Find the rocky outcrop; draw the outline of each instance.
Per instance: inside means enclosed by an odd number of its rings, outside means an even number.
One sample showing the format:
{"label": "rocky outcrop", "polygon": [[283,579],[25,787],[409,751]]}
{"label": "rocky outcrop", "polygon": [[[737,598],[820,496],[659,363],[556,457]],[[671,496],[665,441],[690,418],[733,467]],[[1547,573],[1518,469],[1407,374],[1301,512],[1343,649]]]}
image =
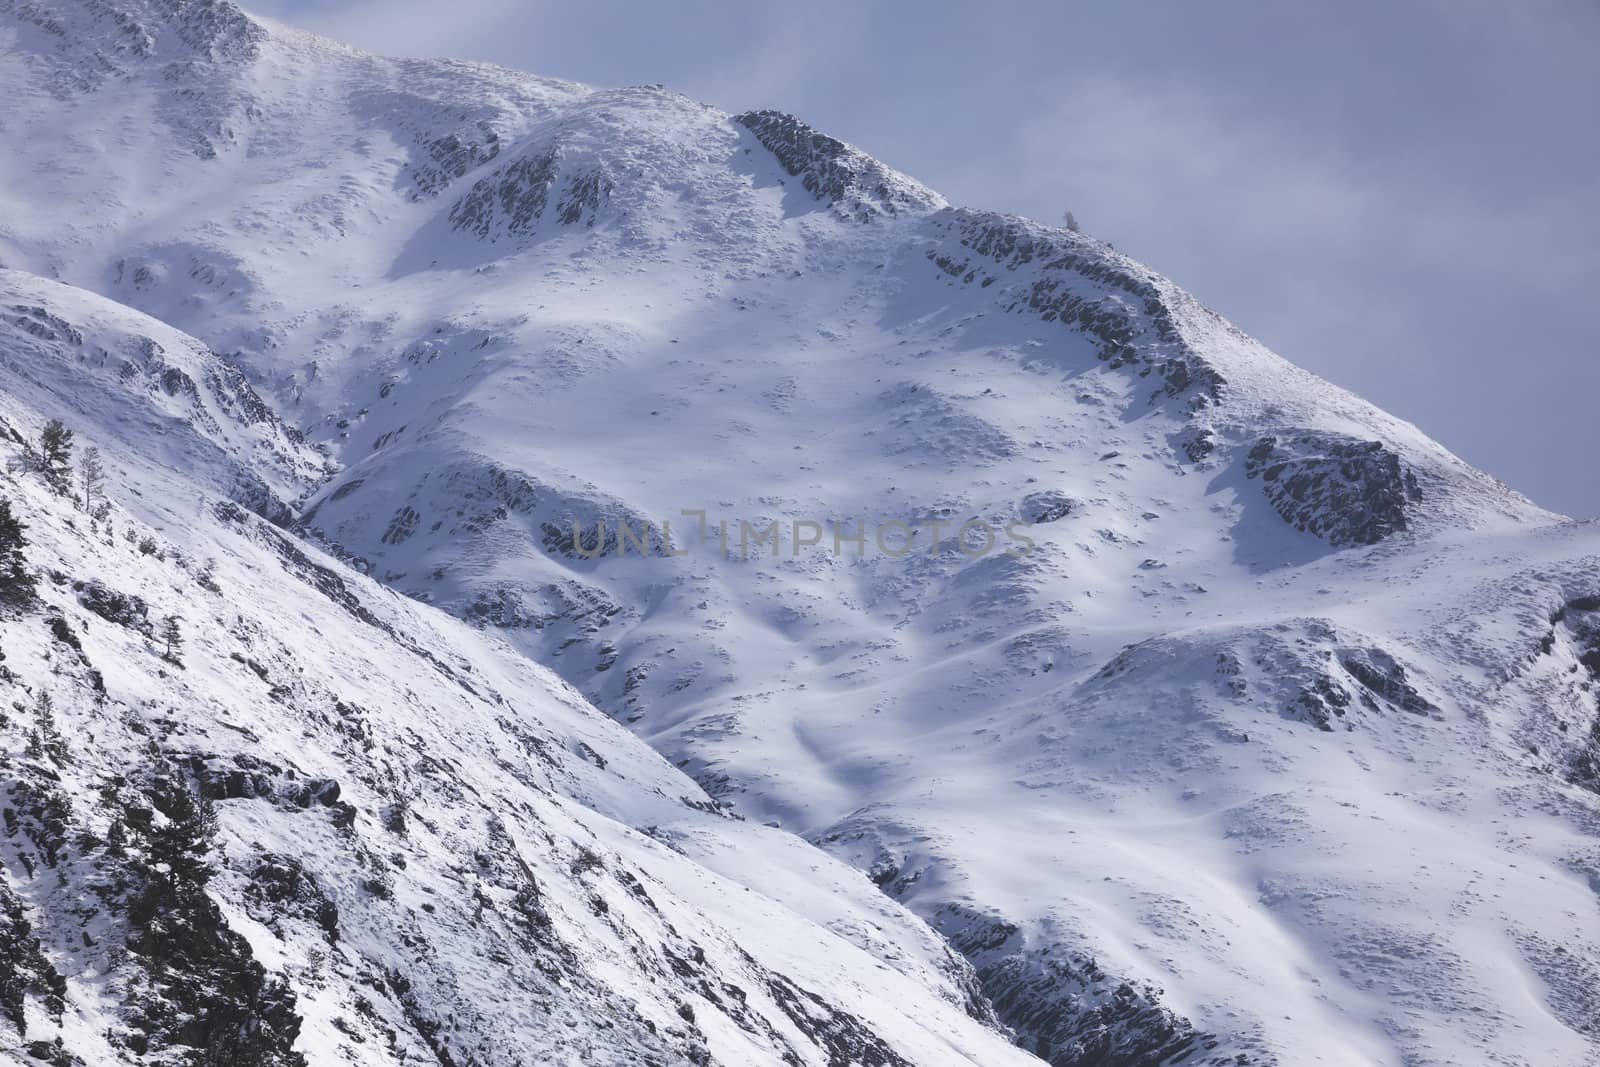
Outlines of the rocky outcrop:
{"label": "rocky outcrop", "polygon": [[1073,498],[1057,490],[1046,490],[1030,494],[1021,501],[1020,514],[1023,521],[1032,524],[1041,524],[1054,522],[1071,514],[1077,503]]}
{"label": "rocky outcrop", "polygon": [[932,922],[974,965],[986,996],[1002,1021],[1013,1030],[1016,1042],[1053,1067],[1150,1067],[1179,1062],[1196,1065],[1253,1064],[1264,1062],[1236,1050],[1224,1049],[1218,1036],[1201,1031],[1160,1003],[1161,990],[1151,986],[1138,987],[1103,971],[1093,958],[1058,944],[1036,944],[1014,924],[954,903],[941,909]]}
{"label": "rocky outcrop", "polygon": [[1335,547],[1375,544],[1408,528],[1408,514],[1423,497],[1416,475],[1401,462],[1400,456],[1379,441],[1365,441],[1333,433],[1304,431],[1291,435],[1262,437],[1249,451],[1245,465],[1246,478],[1259,479],[1263,492],[1283,519],[1296,528],[1319,536]]}
{"label": "rocky outcrop", "polygon": [[1422,696],[1409,681],[1405,668],[1391,655],[1379,648],[1360,648],[1347,651],[1340,656],[1340,664],[1372,695],[1406,711],[1422,715],[1431,715],[1438,711],[1437,706]]}
{"label": "rocky outcrop", "polygon": [[17,304],[0,312],[0,320],[43,341],[79,346],[85,342],[82,333],[63,319],[42,307]]}
{"label": "rocky outcrop", "polygon": [[1590,720],[1587,730],[1580,732],[1561,729],[1568,737],[1579,734],[1569,742],[1570,752],[1566,758],[1566,780],[1600,795],[1600,596],[1573,598],[1556,611],[1551,620],[1553,631],[1542,644],[1541,652],[1551,652],[1559,638],[1563,640],[1582,669],[1583,684]]}
{"label": "rocky outcrop", "polygon": [[1044,226],[1016,216],[960,209],[942,213],[936,224],[944,239],[925,254],[941,271],[955,279],[985,288],[998,284],[997,301],[1008,311],[1035,313],[1048,322],[1059,322],[1096,340],[1099,358],[1114,367],[1134,367],[1143,378],[1153,376],[1161,383],[1152,398],[1188,396],[1193,407],[1220,400],[1225,383],[1221,375],[1184,342],[1164,293],[1151,275],[1097,241],[1063,229]]}
{"label": "rocky outcrop", "polygon": [[412,167],[412,178],[416,188],[414,197],[418,199],[433,196],[469,171],[494,160],[500,154],[501,142],[499,135],[487,121],[481,120],[470,128],[465,128],[432,138],[419,137],[419,146],[427,158]]}
{"label": "rocky outcrop", "polygon": [[747,111],[732,120],[750,131],[791,176],[800,178],[804,189],[818,200],[830,205],[846,217],[865,222],[881,215],[895,215],[905,211],[932,210],[943,205],[942,198],[848,144],[812,128],[795,116],[774,110]]}
{"label": "rocky outcrop", "polygon": [[560,146],[531,151],[480,179],[451,209],[448,216],[452,228],[492,242],[504,238],[532,238],[548,212],[559,224],[592,226],[613,192],[613,182],[603,167],[596,163],[566,166]]}
{"label": "rocky outcrop", "polygon": [[[969,975],[967,1010],[971,1016],[1009,1031],[1015,1044],[1055,1067],[1150,1067],[1179,1062],[1196,1065],[1261,1064],[1248,1044],[1202,1031],[1162,1003],[1162,990],[1148,983],[1137,983],[1105,971],[1089,953],[1065,941],[1049,923],[1023,925],[980,903],[946,902],[930,909],[924,916],[959,955],[959,975]],[[874,813],[862,809],[820,836],[817,843],[839,855],[849,857],[886,895],[915,906],[925,881],[941,878],[940,861],[920,852],[917,843],[884,835]]]}
{"label": "rocky outcrop", "polygon": [[1352,699],[1349,691],[1328,673],[1318,673],[1303,684],[1285,709],[1285,717],[1309,723],[1326,732],[1333,731],[1335,721],[1344,717],[1351,704]]}
{"label": "rocky outcrop", "polygon": [[136,595],[126,594],[110,588],[97,579],[76,583],[74,587],[81,605],[101,618],[136,631],[148,637],[153,635],[153,625],[149,618],[149,608],[144,599]]}

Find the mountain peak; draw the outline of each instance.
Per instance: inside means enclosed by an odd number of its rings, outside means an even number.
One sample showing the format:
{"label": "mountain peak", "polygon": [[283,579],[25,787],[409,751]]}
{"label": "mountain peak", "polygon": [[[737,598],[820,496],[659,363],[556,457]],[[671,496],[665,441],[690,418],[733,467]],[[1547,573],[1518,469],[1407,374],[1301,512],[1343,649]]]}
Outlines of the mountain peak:
{"label": "mountain peak", "polygon": [[[853,146],[776,110],[728,114],[656,86],[600,90],[480,64],[378,58],[208,3],[0,6],[23,46],[0,53],[8,213],[0,240],[0,475],[18,530],[0,514],[0,594],[32,587],[0,613],[14,729],[0,731],[9,815],[0,832],[0,943],[17,946],[16,982],[0,981],[0,1059],[28,1048],[109,1065],[185,1056],[200,1032],[257,1035],[258,1063],[543,1062],[1010,1064],[1584,1061],[1591,1049],[1600,815],[1600,531],[1543,512],[1396,417],[1287,363],[1158,273],[1093,237],[1019,217],[958,207]],[[41,455],[51,418],[101,451],[103,491]],[[170,914],[191,933],[182,955],[149,916]]]}

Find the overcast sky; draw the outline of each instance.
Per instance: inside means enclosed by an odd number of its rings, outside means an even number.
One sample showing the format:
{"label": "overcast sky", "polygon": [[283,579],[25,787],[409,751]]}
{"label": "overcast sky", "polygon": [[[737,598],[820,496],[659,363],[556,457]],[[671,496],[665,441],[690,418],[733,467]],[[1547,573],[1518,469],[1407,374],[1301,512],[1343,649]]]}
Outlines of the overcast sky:
{"label": "overcast sky", "polygon": [[964,204],[1056,220],[1070,207],[1086,230],[1149,263],[1286,357],[1377,402],[1546,506],[1580,516],[1600,515],[1600,100],[1600,3],[1595,0],[1390,0],[1080,3],[1063,0],[818,0],[780,4],[643,0],[253,0],[246,7],[380,53],[480,59],[602,86],[659,82],[730,111],[775,106],[853,143]]}

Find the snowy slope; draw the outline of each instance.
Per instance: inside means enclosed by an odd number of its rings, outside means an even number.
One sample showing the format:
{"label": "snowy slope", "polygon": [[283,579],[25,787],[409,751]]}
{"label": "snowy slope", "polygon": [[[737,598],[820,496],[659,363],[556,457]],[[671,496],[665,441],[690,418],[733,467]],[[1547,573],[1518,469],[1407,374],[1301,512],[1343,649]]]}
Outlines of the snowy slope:
{"label": "snowy slope", "polygon": [[[1,494],[28,523],[29,561],[43,572],[37,605],[8,609],[0,627],[9,697],[0,769],[5,817],[0,933],[7,946],[0,1057],[61,1040],[73,1063],[160,1062],[202,1042],[216,1062],[293,1062],[290,1045],[310,1063],[478,1062],[991,1063],[1027,1061],[986,1018],[968,965],[863,877],[790,836],[723,814],[694,784],[547,672],[487,637],[347,571],[216,492],[199,461],[194,479],[168,463],[169,394],[145,381],[87,372],[82,352],[132,356],[158,343],[198,378],[207,370],[205,348],[154,321],[68,287],[1,272],[0,302],[33,301],[34,313],[0,333],[9,358],[3,381],[5,431],[30,437],[47,415],[89,426],[113,463],[110,518],[97,522],[28,472],[0,474]],[[209,885],[165,884],[152,845],[181,791],[213,805]],[[174,662],[162,656],[162,619],[179,614],[186,642]],[[208,427],[216,440],[251,429],[243,413]]]}
{"label": "snowy slope", "polygon": [[[1594,528],[1545,513],[1402,422],[1282,361],[1145,267],[1089,236],[959,207],[853,148],[774,111],[729,116],[654,86],[599,91],[479,65],[377,59],[213,3],[0,5],[0,87],[19,104],[0,119],[0,261],[140,309],[200,339],[282,415],[285,444],[258,471],[304,537],[391,588],[454,614],[547,666],[752,823],[773,822],[866,872],[972,961],[988,1000],[1024,1046],[1056,1064],[1224,1061],[1304,1063],[1584,1063],[1596,1060],[1597,802]],[[207,437],[219,457],[190,476],[227,497],[247,444]],[[970,519],[1000,530],[993,551],[964,553],[954,538]],[[617,554],[618,527],[649,524],[651,553]],[[48,302],[48,284],[11,275],[20,303]],[[1008,555],[1007,524],[1021,521],[1034,550]],[[740,878],[761,865],[712,848]],[[747,544],[776,520],[781,544]],[[607,552],[587,554],[601,520]]]}

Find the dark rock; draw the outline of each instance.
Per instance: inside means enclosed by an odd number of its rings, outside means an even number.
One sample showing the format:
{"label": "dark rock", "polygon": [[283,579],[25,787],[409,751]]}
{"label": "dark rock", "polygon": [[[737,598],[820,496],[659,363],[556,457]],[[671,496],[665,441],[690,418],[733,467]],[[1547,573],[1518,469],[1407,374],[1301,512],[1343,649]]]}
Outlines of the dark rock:
{"label": "dark rock", "polygon": [[1055,490],[1047,490],[1031,494],[1024,498],[1019,509],[1021,518],[1026,522],[1033,524],[1040,524],[1054,522],[1069,515],[1076,506],[1077,502],[1065,494]]}
{"label": "dark rock", "polygon": [[82,333],[65,320],[41,307],[21,305],[13,305],[7,310],[11,313],[0,319],[42,340],[62,342],[80,347],[84,341]]}
{"label": "dark rock", "polygon": [[80,639],[64,618],[59,615],[51,615],[46,618],[46,623],[55,641],[67,645],[82,655],[82,645]]}
{"label": "dark rock", "polygon": [[276,526],[287,527],[295,521],[294,511],[254,472],[241,468],[236,470],[234,480],[229,490],[230,499]]}
{"label": "dark rock", "polygon": [[478,180],[447,214],[452,227],[490,241],[502,236],[532,238],[554,199],[556,220],[564,226],[582,222],[592,226],[613,192],[612,180],[600,166],[564,166],[561,146],[534,149]]}
{"label": "dark rock", "polygon": [[1331,732],[1333,728],[1333,720],[1344,716],[1351,702],[1351,696],[1343,686],[1325,674],[1320,674],[1302,687],[1285,712],[1289,717],[1312,723],[1321,730]]}
{"label": "dark rock", "polygon": [[1180,436],[1179,446],[1190,463],[1199,463],[1210,457],[1215,452],[1216,444],[1214,432],[1210,428],[1197,427]]}
{"label": "dark rock", "polygon": [[337,944],[339,937],[339,914],[337,906],[295,857],[267,853],[260,858],[250,875],[250,882],[245,891],[246,899],[261,906],[274,917],[293,917],[312,923],[321,929],[329,944]]}
{"label": "dark rock", "polygon": [[965,284],[1005,282],[1024,267],[1032,270],[1000,291],[999,302],[1008,311],[1027,311],[1083,332],[1099,341],[1099,357],[1112,367],[1137,367],[1141,375],[1157,374],[1163,385],[1154,396],[1177,397],[1188,394],[1193,407],[1220,400],[1225,383],[1220,374],[1184,342],[1166,297],[1152,276],[1092,239],[1011,216],[961,209],[940,213],[938,225],[949,237],[926,254],[940,270]]}
{"label": "dark rock", "polygon": [[1408,529],[1408,511],[1423,498],[1415,474],[1402,464],[1398,455],[1378,441],[1364,441],[1338,434],[1306,431],[1290,437],[1264,437],[1248,453],[1245,464],[1246,477],[1260,480],[1264,493],[1283,519],[1299,529],[1317,535],[1335,547],[1376,544],[1392,534]]}
{"label": "dark rock", "polygon": [[392,517],[388,526],[380,541],[385,544],[399,544],[410,538],[414,534],[421,517],[416,510],[408,506],[402,506]]}
{"label": "dark rock", "polygon": [[451,182],[472,170],[495,159],[501,150],[501,137],[488,121],[482,119],[470,128],[465,127],[441,136],[422,139],[421,146],[428,156],[428,161],[413,168],[414,198],[432,197]]}
{"label": "dark rock", "polygon": [[[880,1038],[858,1017],[831,1004],[819,995],[799,987],[783,975],[766,970],[763,982],[770,997],[804,1036],[827,1054],[829,1064],[838,1067],[912,1067],[911,1063]],[[746,957],[746,965],[757,966],[752,958]]]}
{"label": "dark rock", "polygon": [[282,769],[246,754],[233,756],[232,767],[214,756],[194,755],[188,758],[188,767],[194,775],[201,795],[208,800],[241,799],[272,799],[276,794],[275,780],[283,774]]}
{"label": "dark rock", "polygon": [[339,802],[341,788],[338,782],[332,779],[310,779],[291,796],[292,801],[301,808],[308,808],[314,803],[324,806],[332,806]]}
{"label": "dark rock", "polygon": [[838,208],[844,215],[865,222],[880,214],[893,215],[905,210],[936,208],[941,202],[934,196],[856,148],[816,130],[790,114],[770,110],[741,113],[732,120],[750,131],[767,150],[771,152],[789,175],[801,178],[802,186],[815,198]]}
{"label": "dark rock", "polygon": [[1372,648],[1349,651],[1342,656],[1340,662],[1349,673],[1372,693],[1409,712],[1427,715],[1438,711],[1437,707],[1419,694],[1417,690],[1408,683],[1405,668],[1383,650]]}
{"label": "dark rock", "polygon": [[73,583],[79,603],[86,609],[104,619],[148,636],[153,633],[153,626],[148,617],[148,606],[143,599],[135,595],[122,593],[110,588],[97,580]]}
{"label": "dark rock", "polygon": [[984,992],[1000,1020],[1013,1030],[1015,1042],[1054,1067],[1157,1067],[1168,1063],[1209,1064],[1225,1062],[1209,1054],[1220,1044],[1216,1036],[1200,1031],[1160,1003],[1160,991],[1152,987],[1137,988],[1104,972],[1092,958],[1059,945],[1030,945],[1019,928],[1001,918],[951,904],[940,911],[933,924],[973,963]]}

